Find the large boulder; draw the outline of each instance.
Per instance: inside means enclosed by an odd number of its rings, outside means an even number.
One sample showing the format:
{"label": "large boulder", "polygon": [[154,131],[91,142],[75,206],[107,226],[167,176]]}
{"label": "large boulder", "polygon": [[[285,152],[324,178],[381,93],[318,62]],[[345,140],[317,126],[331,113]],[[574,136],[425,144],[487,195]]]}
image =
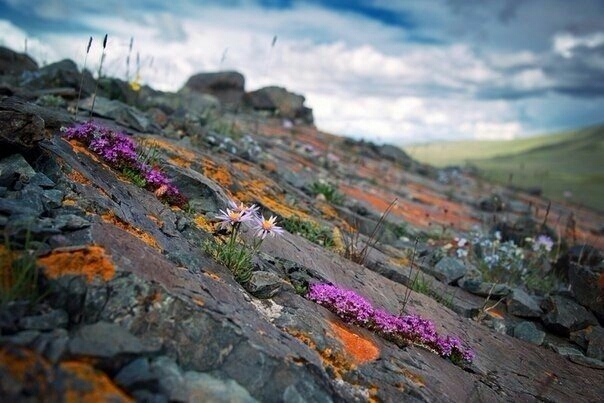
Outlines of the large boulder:
{"label": "large boulder", "polygon": [[274,86],[269,86],[246,94],[245,99],[248,105],[257,110],[266,110],[274,112],[281,117],[293,120],[297,120],[307,124],[312,124],[313,120],[312,109],[308,108],[304,106],[305,98],[301,95],[289,92],[285,88]]}
{"label": "large boulder", "polygon": [[74,94],[81,90],[82,97],[86,97],[92,94],[95,89],[96,83],[90,72],[86,69],[82,74],[79,70],[75,62],[69,59],[63,60],[50,64],[39,69],[35,74],[31,74],[22,84],[30,88],[41,89],[58,88],[71,88],[75,90]]}
{"label": "large boulder", "polygon": [[0,75],[18,75],[25,71],[34,71],[38,69],[37,63],[27,54],[19,53],[5,47],[0,46]]}
{"label": "large boulder", "polygon": [[222,104],[228,108],[237,108],[243,99],[244,93],[245,78],[241,73],[233,71],[225,72],[201,73],[191,76],[186,83],[183,89],[188,89],[199,93],[210,94],[216,97]]}
{"label": "large boulder", "polygon": [[571,263],[568,272],[568,280],[576,300],[581,304],[593,312],[603,324],[604,322],[604,289],[601,278],[604,278],[604,267],[592,267]]}

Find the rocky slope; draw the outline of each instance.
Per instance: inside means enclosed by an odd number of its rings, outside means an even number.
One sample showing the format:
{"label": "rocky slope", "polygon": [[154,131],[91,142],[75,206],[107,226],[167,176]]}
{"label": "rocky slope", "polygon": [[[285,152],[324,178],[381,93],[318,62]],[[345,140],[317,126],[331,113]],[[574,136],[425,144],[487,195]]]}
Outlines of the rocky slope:
{"label": "rocky slope", "polygon": [[[324,134],[312,125],[312,111],[304,106],[304,98],[275,86],[245,94],[243,77],[237,73],[196,75],[176,94],[162,93],[108,78],[101,79],[93,110],[94,79],[87,73],[82,76],[71,60],[40,68],[26,56],[2,48],[0,64],[0,222],[6,240],[0,250],[2,305],[0,312],[0,395],[3,401],[235,401],[240,402],[423,401],[599,401],[604,391],[604,353],[602,257],[604,216],[572,205],[550,204],[545,200],[482,182],[472,173],[458,169],[438,170],[411,160],[399,149]],[[470,258],[450,253],[476,225],[521,243],[525,238],[549,231],[561,246],[553,269],[544,261],[537,266],[545,273],[555,271],[562,282],[548,293],[532,294],[513,284],[492,285],[481,276]],[[439,334],[455,335],[476,353],[473,362],[459,365],[415,344],[401,347],[304,297],[309,284],[331,283],[365,298],[374,306],[395,314],[412,313],[433,321]],[[266,216],[273,215],[290,229],[281,236],[267,238],[254,258],[252,278],[242,285],[207,253],[204,244],[220,237],[215,217],[231,200],[258,205]],[[161,200],[167,188],[136,185],[136,179],[75,139],[67,140],[61,129],[88,120],[90,114],[98,124],[124,133],[151,152],[150,166],[158,166],[188,202],[171,204]],[[10,296],[24,267],[39,268],[41,275],[30,282],[22,296],[37,295],[33,302]],[[369,237],[392,201],[397,200],[379,229],[379,244]],[[359,263],[344,257],[353,245],[367,253]]]}

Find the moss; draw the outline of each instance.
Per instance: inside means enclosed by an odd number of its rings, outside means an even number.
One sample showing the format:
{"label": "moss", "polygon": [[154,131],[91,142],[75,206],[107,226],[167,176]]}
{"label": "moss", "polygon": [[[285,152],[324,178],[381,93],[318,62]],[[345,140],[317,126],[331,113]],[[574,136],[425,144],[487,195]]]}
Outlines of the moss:
{"label": "moss", "polygon": [[38,259],[38,263],[45,268],[45,275],[50,278],[55,278],[69,274],[86,276],[88,282],[92,282],[94,279],[99,278],[104,281],[109,281],[115,276],[115,268],[109,257],[105,253],[104,247],[96,246],[91,246],[73,250],[62,250],[54,251],[49,254]]}

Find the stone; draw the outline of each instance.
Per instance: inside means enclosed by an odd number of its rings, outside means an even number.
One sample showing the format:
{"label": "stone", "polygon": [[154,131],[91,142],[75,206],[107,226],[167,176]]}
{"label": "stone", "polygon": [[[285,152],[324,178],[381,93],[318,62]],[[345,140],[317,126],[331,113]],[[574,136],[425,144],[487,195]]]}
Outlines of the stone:
{"label": "stone", "polygon": [[192,371],[189,371],[184,374],[187,401],[204,402],[227,402],[250,403],[258,402],[249,394],[250,393],[235,381],[231,379],[224,380],[214,377],[209,374]]}
{"label": "stone", "polygon": [[34,71],[38,69],[37,62],[28,55],[23,53],[19,53],[0,45],[0,75],[19,75],[26,71]]}
{"label": "stone", "polygon": [[431,274],[439,280],[447,284],[451,284],[461,278],[466,274],[467,270],[464,264],[461,260],[455,258],[449,257],[444,257],[434,266],[433,270],[428,269],[430,274]]}
{"label": "stone", "polygon": [[29,164],[21,154],[14,154],[0,160],[0,186],[6,187],[9,189],[14,190],[16,182],[20,182],[23,184],[28,184],[37,174],[36,172]]}
{"label": "stone", "polygon": [[571,332],[586,328],[587,326],[599,324],[594,315],[585,308],[569,298],[558,295],[554,295],[545,299],[542,304],[542,307],[546,313],[542,316],[542,320],[545,326],[551,331],[562,336],[569,337]]}
{"label": "stone", "polygon": [[196,92],[210,94],[214,96],[224,105],[230,108],[234,108],[238,107],[242,100],[244,95],[245,78],[241,73],[233,71],[224,71],[226,72],[201,73],[191,76],[187,81],[184,87]]}
{"label": "stone", "polygon": [[61,309],[56,309],[40,315],[34,316],[28,316],[24,317],[19,320],[19,325],[22,329],[33,330],[51,330],[60,327],[65,327],[69,321],[68,313]]}
{"label": "stone", "polygon": [[584,354],[579,350],[573,347],[565,346],[561,346],[553,344],[549,346],[557,353],[563,356],[584,356]]}
{"label": "stone", "polygon": [[542,331],[537,329],[536,325],[532,322],[524,321],[515,326],[513,332],[514,337],[532,343],[536,345],[541,345],[545,338],[546,333]]}
{"label": "stone", "polygon": [[[560,256],[554,265],[554,271],[558,276],[561,279],[568,282],[572,263],[574,263],[576,267],[587,267],[592,269],[601,265],[604,258],[603,254],[597,249],[590,245],[586,244],[579,244],[573,246],[566,252]],[[583,281],[583,275],[579,274],[577,279],[579,282]]]}
{"label": "stone", "polygon": [[504,200],[501,195],[497,194],[493,194],[487,197],[484,197],[478,201],[478,208],[483,211],[488,212],[502,212],[505,208],[506,204]]}
{"label": "stone", "polygon": [[282,289],[284,282],[280,277],[273,273],[265,271],[256,271],[252,273],[249,281],[245,285],[246,290],[256,297],[262,299],[272,298],[274,296]]}
{"label": "stone", "polygon": [[600,370],[604,370],[604,361],[588,357],[581,355],[569,355],[569,360],[580,365],[590,368],[592,368]]}
{"label": "stone", "polygon": [[[94,102],[94,109],[93,114],[107,118],[114,119],[116,123],[133,129],[140,132],[155,133],[160,131],[145,114],[134,107],[117,100],[112,100],[99,96],[97,96]],[[89,112],[92,108],[93,97],[89,97],[80,101],[79,108]]]}
{"label": "stone", "polygon": [[507,309],[510,314],[521,317],[530,318],[537,318],[541,316],[543,312],[536,300],[525,292],[525,291],[519,288],[514,288],[510,294],[506,298]]}
{"label": "stone", "polygon": [[170,401],[186,401],[186,397],[185,380],[182,371],[174,360],[166,356],[161,356],[151,361],[150,366],[150,371],[159,380],[159,389],[161,393],[169,397]]}
{"label": "stone", "polygon": [[507,296],[511,292],[511,288],[506,284],[496,284],[488,282],[484,282],[479,279],[471,278],[464,278],[458,282],[458,286],[463,289],[471,293],[479,296],[486,297],[490,295],[491,298],[499,298]]}
{"label": "stone", "polygon": [[28,77],[24,84],[31,88],[69,88],[73,89],[75,94],[81,90],[81,95],[84,99],[94,92],[96,85],[96,81],[88,70],[84,70],[81,74],[75,62],[69,59],[65,59],[42,67],[35,74]]}
{"label": "stone", "polygon": [[128,390],[141,389],[141,388],[148,389],[153,389],[153,388],[158,380],[157,375],[152,374],[149,359],[145,357],[141,357],[132,361],[122,368],[119,371],[114,378],[114,382]]}
{"label": "stone", "polygon": [[33,148],[42,140],[46,138],[45,125],[45,121],[38,115],[8,109],[3,107],[2,103],[0,103],[0,145],[7,145],[13,147],[18,150],[25,150]]}
{"label": "stone", "polygon": [[596,315],[601,322],[604,323],[604,288],[601,283],[604,276],[604,268],[590,267],[572,262],[569,264],[568,277],[568,281],[575,298],[578,302],[587,308]]}
{"label": "stone", "polygon": [[304,106],[305,99],[304,96],[292,93],[281,87],[273,86],[269,86],[250,93],[246,94],[245,99],[248,104],[253,108],[259,110],[267,110],[273,112],[278,116],[284,118],[301,121],[306,124],[313,124],[312,110]]}
{"label": "stone", "polygon": [[69,343],[69,351],[71,354],[105,358],[110,358],[120,354],[136,354],[157,352],[161,347],[160,345],[148,345],[124,328],[114,323],[98,322],[93,324],[80,327],[74,334]]}
{"label": "stone", "polygon": [[586,356],[593,358],[604,361],[604,328],[598,326],[588,328],[587,335],[586,337],[588,341],[586,352]]}

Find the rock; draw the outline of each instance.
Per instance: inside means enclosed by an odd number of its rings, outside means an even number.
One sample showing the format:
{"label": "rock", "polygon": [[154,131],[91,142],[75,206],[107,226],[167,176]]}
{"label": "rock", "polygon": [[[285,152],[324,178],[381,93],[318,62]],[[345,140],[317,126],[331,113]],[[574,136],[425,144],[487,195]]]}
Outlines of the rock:
{"label": "rock", "polygon": [[128,390],[145,389],[157,389],[155,386],[158,380],[157,375],[152,373],[149,361],[149,359],[145,357],[141,357],[134,360],[129,363],[120,370],[115,377],[114,380],[117,384]]}
{"label": "rock", "polygon": [[378,147],[378,155],[382,158],[396,163],[396,164],[405,168],[409,168],[412,166],[413,162],[412,158],[402,149],[394,145],[388,144],[384,144]]}
{"label": "rock", "polygon": [[244,93],[245,78],[242,74],[234,71],[224,71],[226,72],[205,73],[201,73],[191,76],[186,83],[184,87],[196,92],[210,94],[216,97],[221,103],[229,108],[237,108],[243,99]]}
{"label": "rock", "polygon": [[502,212],[505,208],[506,204],[501,195],[497,194],[492,194],[491,196],[485,197],[478,201],[478,208],[483,211],[488,212]]}
{"label": "rock", "polygon": [[22,53],[18,53],[6,47],[0,46],[0,75],[19,75],[25,71],[34,71],[38,69],[37,63],[29,55]]}
{"label": "rock", "polygon": [[[197,92],[189,88],[185,87],[177,93],[160,93],[152,95],[145,99],[145,103],[146,107],[156,107],[168,115],[172,115],[177,113],[188,114],[192,116],[198,116],[201,120],[208,112],[220,109],[220,102],[218,98],[209,94]],[[203,124],[207,123],[204,120]]]}
{"label": "rock", "polygon": [[33,330],[50,330],[61,327],[64,327],[68,324],[69,320],[67,313],[61,309],[57,309],[40,315],[23,317],[19,321],[19,325],[22,329]]}
{"label": "rock", "polygon": [[133,335],[126,329],[114,323],[100,322],[83,326],[76,331],[69,343],[70,354],[106,358],[111,358],[121,354],[136,354],[157,352],[161,346],[145,344],[137,337]]}
{"label": "rock", "polygon": [[592,246],[587,244],[580,244],[572,247],[557,260],[554,265],[554,271],[559,278],[566,282],[569,280],[569,273],[572,263],[579,266],[585,266],[592,269],[601,266],[604,258],[603,254],[598,250]]}
{"label": "rock", "polygon": [[17,150],[22,149],[26,150],[34,147],[42,140],[46,138],[45,126],[45,122],[39,115],[8,109],[0,102],[0,145],[15,147]]}
{"label": "rock", "polygon": [[249,392],[232,379],[225,380],[217,378],[205,373],[201,373],[193,371],[187,371],[184,376],[187,401],[204,402],[227,402],[250,403],[258,402],[250,395]]}
{"label": "rock", "polygon": [[514,288],[510,294],[506,298],[507,309],[509,313],[520,317],[533,318],[537,318],[541,316],[543,312],[539,305],[535,300],[535,299],[519,288]]}
{"label": "rock", "polygon": [[58,62],[52,63],[41,68],[27,79],[24,84],[31,88],[71,88],[74,90],[73,95],[77,94],[81,90],[82,97],[84,98],[90,95],[94,92],[96,86],[96,82],[88,70],[84,70],[81,74],[75,62],[69,59],[65,59]]}
{"label": "rock", "polygon": [[544,300],[541,306],[546,313],[543,315],[542,320],[546,328],[557,334],[568,337],[571,332],[583,329],[590,325],[597,325],[598,321],[592,313],[571,299],[560,295],[555,295],[549,297]]}
{"label": "rock", "polygon": [[247,103],[253,108],[259,110],[267,110],[277,114],[277,116],[295,121],[299,121],[306,124],[313,124],[312,110],[304,106],[305,99],[303,96],[289,92],[285,88],[274,86],[269,86],[247,94],[245,98]]}
{"label": "rock", "polygon": [[595,359],[594,358],[586,357],[582,355],[570,355],[569,357],[568,355],[569,360],[580,365],[590,368],[598,369],[599,370],[604,370],[604,361]]}
{"label": "rock", "polygon": [[589,357],[604,361],[604,328],[597,326],[591,326],[587,328],[571,334],[571,340],[577,342],[577,336],[579,336],[578,344],[586,349],[586,355]]}
{"label": "rock", "polygon": [[[116,100],[110,100],[101,96],[97,96],[94,102],[94,109],[93,113],[98,116],[113,119],[119,124],[133,129],[140,132],[155,133],[160,131],[145,114],[134,107],[127,105],[120,101]],[[88,97],[80,102],[79,107],[83,110],[90,111],[92,108],[93,97]]]}
{"label": "rock", "polygon": [[35,341],[33,344],[34,349],[39,353],[44,355],[44,356],[50,363],[56,364],[65,354],[67,350],[67,346],[69,339],[67,330],[60,328],[41,334]]}
{"label": "rock", "polygon": [[545,338],[546,333],[537,329],[536,325],[532,322],[524,321],[514,327],[513,333],[514,337],[522,340],[527,341],[536,345],[541,345]]}
{"label": "rock", "polygon": [[20,190],[24,185],[29,183],[37,174],[36,172],[23,157],[21,154],[14,154],[0,160],[0,186],[5,187],[9,190]]}
{"label": "rock", "polygon": [[449,257],[443,257],[434,267],[432,271],[428,267],[429,274],[431,274],[439,280],[447,284],[451,284],[461,278],[466,274],[467,270],[463,262],[458,259]]}
{"label": "rock", "polygon": [[568,280],[576,300],[595,314],[602,323],[604,323],[604,288],[601,283],[604,276],[604,268],[591,268],[587,266],[581,265],[571,262],[568,274]]}
{"label": "rock", "polygon": [[257,298],[264,299],[271,298],[277,294],[284,286],[284,282],[280,277],[273,273],[264,271],[256,271],[253,272],[249,281],[245,285],[246,290]]}
{"label": "rock", "polygon": [[489,296],[493,298],[499,298],[507,296],[511,292],[511,288],[505,284],[495,284],[488,282],[484,282],[479,279],[468,278],[464,278],[458,281],[459,287],[473,294],[480,296],[485,297]]}

